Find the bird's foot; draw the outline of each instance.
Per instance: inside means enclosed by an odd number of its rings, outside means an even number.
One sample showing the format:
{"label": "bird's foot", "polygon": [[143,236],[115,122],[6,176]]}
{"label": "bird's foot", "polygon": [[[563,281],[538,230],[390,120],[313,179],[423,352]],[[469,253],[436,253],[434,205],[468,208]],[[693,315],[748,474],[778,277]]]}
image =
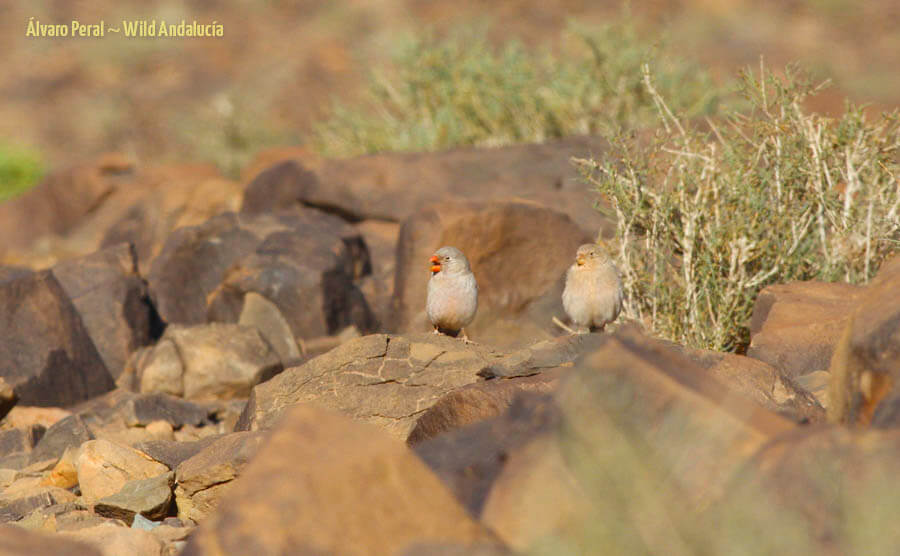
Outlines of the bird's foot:
{"label": "bird's foot", "polygon": [[556,316],[552,317],[552,322],[562,329],[567,332],[571,335],[577,334],[578,332],[565,324],[561,321],[560,321]]}
{"label": "bird's foot", "polygon": [[465,331],[463,329],[461,332],[461,338],[465,344],[470,345],[477,345],[477,343],[469,339]]}

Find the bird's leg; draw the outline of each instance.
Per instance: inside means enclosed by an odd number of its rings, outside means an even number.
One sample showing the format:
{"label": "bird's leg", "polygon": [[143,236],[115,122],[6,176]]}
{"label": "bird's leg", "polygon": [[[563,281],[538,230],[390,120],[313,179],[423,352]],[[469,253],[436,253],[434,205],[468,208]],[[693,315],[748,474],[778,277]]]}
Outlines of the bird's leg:
{"label": "bird's leg", "polygon": [[571,335],[577,334],[578,332],[565,324],[561,321],[560,321],[556,316],[552,317],[552,322],[562,329],[566,331]]}
{"label": "bird's leg", "polygon": [[433,334],[435,335],[439,335],[441,334],[437,325],[434,325],[433,328]]}
{"label": "bird's leg", "polygon": [[476,342],[473,341],[468,338],[466,333],[464,329],[460,329],[460,333],[465,344],[476,345]]}

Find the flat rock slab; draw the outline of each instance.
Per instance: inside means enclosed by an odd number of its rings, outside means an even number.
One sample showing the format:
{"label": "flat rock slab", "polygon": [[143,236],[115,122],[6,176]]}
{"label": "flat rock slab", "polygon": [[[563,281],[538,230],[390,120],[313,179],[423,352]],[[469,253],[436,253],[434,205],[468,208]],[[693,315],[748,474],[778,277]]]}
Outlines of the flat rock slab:
{"label": "flat rock slab", "polygon": [[158,476],[145,479],[128,481],[117,493],[98,500],[94,507],[94,511],[99,515],[122,520],[130,526],[136,515],[139,514],[151,520],[159,520],[166,516],[172,501],[175,475],[173,471]]}
{"label": "flat rock slab", "polygon": [[483,346],[468,344],[459,339],[427,334],[406,337],[378,334],[352,340],[298,367],[288,369],[268,382],[256,386],[236,426],[237,430],[269,429],[290,405],[307,402],[337,410],[363,422],[375,424],[401,439],[405,439],[420,415],[450,391],[479,380],[478,374],[503,355]]}
{"label": "flat rock slab", "polygon": [[63,503],[72,502],[76,499],[75,495],[69,491],[61,488],[50,486],[44,486],[40,484],[40,479],[36,477],[25,477],[14,482],[0,494],[0,521],[7,522],[20,520],[35,510]]}

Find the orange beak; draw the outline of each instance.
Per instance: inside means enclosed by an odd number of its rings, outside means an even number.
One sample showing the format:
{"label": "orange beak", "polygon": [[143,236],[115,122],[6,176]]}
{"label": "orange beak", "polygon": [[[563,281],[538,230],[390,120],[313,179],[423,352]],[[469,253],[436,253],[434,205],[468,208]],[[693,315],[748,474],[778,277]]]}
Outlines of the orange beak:
{"label": "orange beak", "polygon": [[433,255],[430,259],[431,266],[430,271],[435,274],[441,271],[441,265],[439,260],[437,256]]}
{"label": "orange beak", "polygon": [[578,266],[583,266],[585,262],[585,260],[583,256],[580,256],[576,257],[576,262]]}

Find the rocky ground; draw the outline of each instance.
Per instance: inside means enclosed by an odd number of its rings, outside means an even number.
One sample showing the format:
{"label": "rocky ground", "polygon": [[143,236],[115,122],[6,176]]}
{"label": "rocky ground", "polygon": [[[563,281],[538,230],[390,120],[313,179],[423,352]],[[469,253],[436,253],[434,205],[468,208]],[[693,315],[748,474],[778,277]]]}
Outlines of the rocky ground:
{"label": "rocky ground", "polygon": [[[660,554],[689,541],[675,534],[683,515],[706,516],[753,491],[773,493],[764,513],[795,519],[811,532],[816,548],[834,551],[850,518],[847,504],[868,505],[867,491],[852,482],[897,464],[898,392],[900,257],[887,262],[870,286],[798,282],[767,287],[755,303],[748,356],[699,351],[650,338],[637,324],[620,322],[612,332],[570,337],[553,328],[551,317],[562,317],[560,281],[578,245],[611,226],[591,208],[593,198],[574,177],[569,157],[604,149],[600,139],[580,138],[557,143],[429,154],[379,155],[341,161],[320,160],[299,148],[262,152],[239,184],[200,166],[138,168],[114,153],[54,174],[28,194],[0,205],[0,235],[6,239],[0,270],[0,486],[0,554],[501,554],[547,548],[548,538],[567,547],[626,546]],[[428,255],[445,243],[467,252],[482,291],[478,316],[469,332],[476,345],[430,334],[423,314]],[[848,472],[828,481],[846,497],[837,503],[815,484],[814,464],[824,458]],[[591,532],[596,523],[615,523],[616,542]]]}

